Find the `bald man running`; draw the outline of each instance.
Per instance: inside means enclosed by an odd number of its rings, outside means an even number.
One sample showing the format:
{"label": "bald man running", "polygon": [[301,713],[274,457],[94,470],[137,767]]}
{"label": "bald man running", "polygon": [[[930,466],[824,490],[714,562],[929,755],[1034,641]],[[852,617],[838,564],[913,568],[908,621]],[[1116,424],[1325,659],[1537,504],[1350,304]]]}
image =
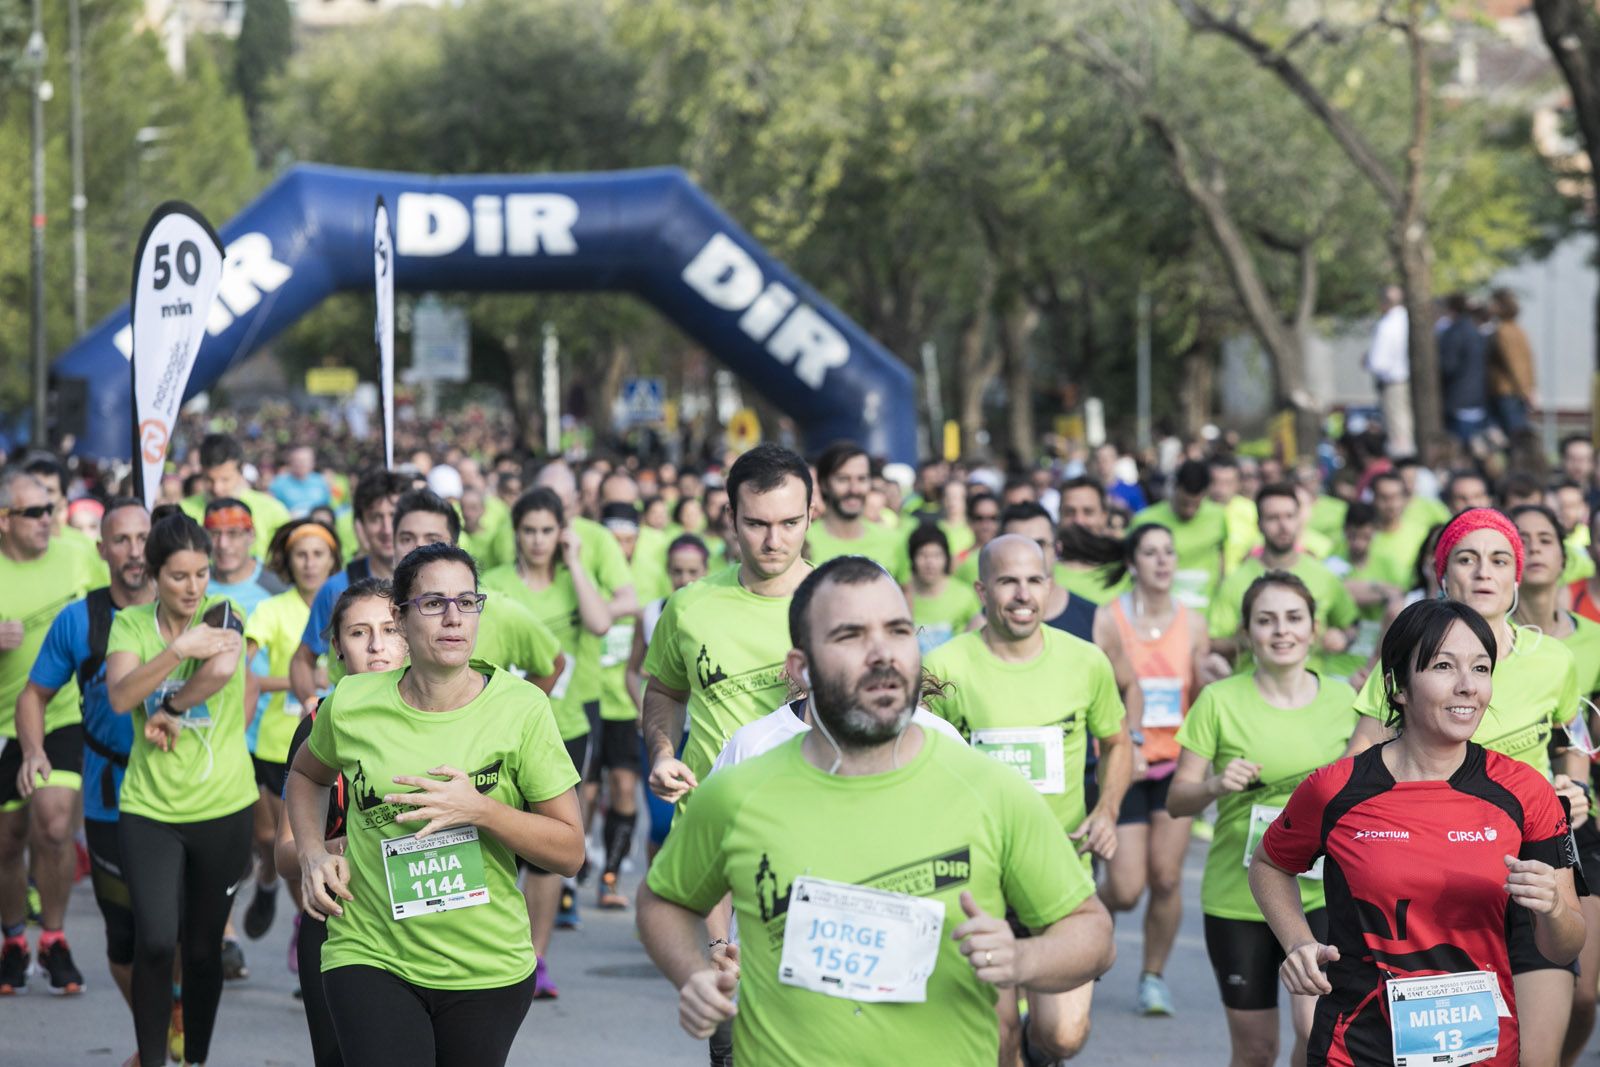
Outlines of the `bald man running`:
{"label": "bald man running", "polygon": [[[1051,807],[1063,830],[1062,847],[1075,847],[1088,868],[1091,853],[1108,860],[1116,849],[1116,818],[1132,775],[1132,748],[1125,724],[1126,715],[1111,663],[1095,645],[1042,624],[1051,582],[1046,558],[1037,543],[1014,533],[990,540],[980,555],[977,591],[985,609],[985,626],[936,648],[925,661],[926,670],[950,686],[943,696],[928,699],[928,707],[967,735],[974,749],[1008,764],[1030,780]],[[1019,1041],[1025,1065],[1045,1065],[1077,1055],[1087,1041],[1093,985],[1089,982],[1065,993],[1027,992],[1030,1014],[1025,1028],[1020,1022],[1016,990],[1002,990],[997,1004],[1002,1036],[1002,1062]],[[1100,740],[1099,797],[1093,810],[1085,810],[1084,769],[1089,735]]]}

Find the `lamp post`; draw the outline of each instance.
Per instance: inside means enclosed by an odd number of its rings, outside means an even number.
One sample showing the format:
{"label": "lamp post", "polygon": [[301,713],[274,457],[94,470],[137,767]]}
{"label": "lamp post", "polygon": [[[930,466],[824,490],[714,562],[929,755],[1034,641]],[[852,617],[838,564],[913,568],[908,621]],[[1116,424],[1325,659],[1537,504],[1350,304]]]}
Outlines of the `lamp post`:
{"label": "lamp post", "polygon": [[41,0],[32,0],[32,27],[27,46],[27,57],[31,66],[32,214],[30,339],[34,370],[32,443],[37,447],[48,447],[47,416],[47,383],[48,371],[46,350],[44,257],[45,253],[45,183],[44,104],[53,92],[44,77],[47,51],[44,37]]}

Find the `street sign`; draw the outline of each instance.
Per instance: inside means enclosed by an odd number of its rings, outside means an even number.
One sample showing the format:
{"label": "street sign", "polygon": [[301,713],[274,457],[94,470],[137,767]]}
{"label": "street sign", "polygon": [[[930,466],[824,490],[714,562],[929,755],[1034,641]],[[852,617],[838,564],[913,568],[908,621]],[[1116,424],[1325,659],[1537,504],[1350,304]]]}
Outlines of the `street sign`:
{"label": "street sign", "polygon": [[357,371],[350,367],[318,367],[307,370],[305,388],[308,393],[315,396],[346,396],[355,393],[359,379]]}
{"label": "street sign", "polygon": [[466,309],[446,304],[431,292],[418,299],[412,318],[412,363],[408,377],[413,381],[466,382],[470,375],[470,331]]}
{"label": "street sign", "polygon": [[658,377],[637,377],[624,380],[621,392],[622,421],[625,426],[652,425],[665,422],[665,381]]}

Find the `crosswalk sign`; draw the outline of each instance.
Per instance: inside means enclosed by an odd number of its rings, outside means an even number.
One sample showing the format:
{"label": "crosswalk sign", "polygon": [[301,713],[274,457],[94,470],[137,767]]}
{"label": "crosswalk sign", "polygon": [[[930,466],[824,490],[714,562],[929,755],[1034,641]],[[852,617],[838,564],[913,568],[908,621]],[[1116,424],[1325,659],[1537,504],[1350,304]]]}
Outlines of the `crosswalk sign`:
{"label": "crosswalk sign", "polygon": [[637,377],[624,380],[621,397],[626,425],[659,424],[665,419],[665,381],[658,377]]}

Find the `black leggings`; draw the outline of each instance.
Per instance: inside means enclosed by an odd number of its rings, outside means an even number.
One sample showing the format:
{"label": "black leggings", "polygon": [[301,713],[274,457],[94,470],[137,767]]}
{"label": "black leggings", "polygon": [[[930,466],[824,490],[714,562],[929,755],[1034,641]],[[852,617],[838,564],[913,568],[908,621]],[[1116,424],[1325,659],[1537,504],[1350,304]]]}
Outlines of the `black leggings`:
{"label": "black leggings", "polygon": [[134,922],[129,891],[122,869],[118,822],[84,819],[84,832],[90,860],[93,891],[105,922],[107,959],[112,965],[129,966],[134,960]]}
{"label": "black leggings", "polygon": [[303,1004],[305,1009],[315,1067],[343,1067],[343,1061],[325,991],[321,969],[321,950],[327,939],[327,923],[302,915],[297,941],[297,957]]}
{"label": "black leggings", "polygon": [[252,839],[252,810],[248,808],[231,815],[196,823],[168,824],[125,812],[119,820],[124,873],[130,892],[136,930],[131,992],[141,1067],[164,1067],[167,1061],[167,1031],[171,1012],[174,960],[181,942],[186,1059],[197,1064],[207,1060],[223,983],[221,952],[223,933],[236,889],[248,872]]}
{"label": "black leggings", "polygon": [[325,994],[337,1028],[339,1044],[348,1062],[355,1064],[382,1064],[386,1067],[503,1067],[521,1024],[532,1002],[534,975],[512,986],[471,990],[438,990],[416,986],[385,970],[365,965],[347,965],[323,972]]}

